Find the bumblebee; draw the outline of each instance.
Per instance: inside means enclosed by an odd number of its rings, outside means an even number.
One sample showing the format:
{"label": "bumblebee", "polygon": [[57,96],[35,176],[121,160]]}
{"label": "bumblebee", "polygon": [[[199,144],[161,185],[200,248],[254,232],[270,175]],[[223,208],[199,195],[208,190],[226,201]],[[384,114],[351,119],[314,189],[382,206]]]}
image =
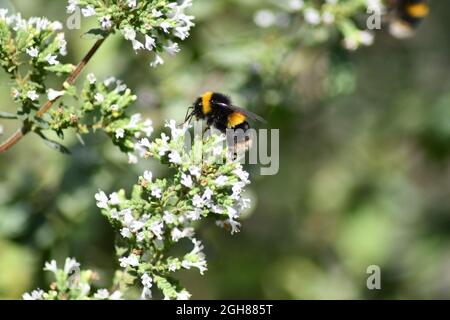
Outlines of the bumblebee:
{"label": "bumblebee", "polygon": [[189,122],[194,117],[201,120],[206,120],[208,127],[213,127],[225,134],[227,129],[242,129],[244,132],[251,128],[247,120],[249,119],[262,122],[266,121],[259,116],[242,108],[233,105],[230,98],[223,94],[209,91],[198,97],[193,105],[189,107],[186,115],[185,122]]}
{"label": "bumblebee", "polygon": [[414,31],[423,20],[425,18],[428,16],[430,10],[428,0],[389,0],[388,7],[393,16],[392,21],[390,25],[390,33],[394,36],[398,38],[405,38],[409,37],[413,35]]}
{"label": "bumblebee", "polygon": [[[206,120],[207,126],[215,128],[221,132],[226,133],[228,129],[236,130],[241,129],[245,132],[251,128],[248,119],[265,123],[266,121],[261,117],[249,111],[234,105],[229,97],[221,93],[209,91],[197,98],[193,105],[188,108],[185,119],[185,123],[190,121],[194,117],[199,120]],[[229,145],[234,145],[235,150],[247,150],[251,145],[251,141],[249,136],[245,136],[245,141],[238,141],[237,137],[234,137],[234,141],[228,141]]]}

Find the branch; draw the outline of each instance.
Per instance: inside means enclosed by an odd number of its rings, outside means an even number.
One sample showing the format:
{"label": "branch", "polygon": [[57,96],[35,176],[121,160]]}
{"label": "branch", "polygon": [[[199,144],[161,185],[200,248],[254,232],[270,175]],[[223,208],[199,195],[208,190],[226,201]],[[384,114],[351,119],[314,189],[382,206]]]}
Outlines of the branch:
{"label": "branch", "polygon": [[[73,72],[69,75],[65,82],[69,84],[69,85],[73,85],[80,74],[87,64],[103,43],[105,41],[106,37],[98,40],[86,55],[77,66]],[[31,131],[31,126],[26,124],[25,124],[19,129],[4,142],[0,146],[0,153],[6,152],[18,142],[27,134]],[[36,116],[41,117],[49,110],[58,99],[57,97],[56,99],[47,101],[37,112]]]}

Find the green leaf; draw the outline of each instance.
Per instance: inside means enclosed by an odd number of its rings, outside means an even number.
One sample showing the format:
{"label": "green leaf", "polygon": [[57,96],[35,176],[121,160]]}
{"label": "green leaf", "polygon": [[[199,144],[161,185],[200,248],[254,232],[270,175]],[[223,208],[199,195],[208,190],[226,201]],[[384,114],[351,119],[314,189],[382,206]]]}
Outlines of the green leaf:
{"label": "green leaf", "polygon": [[97,40],[106,38],[108,36],[109,32],[98,28],[94,28],[96,29],[92,29],[85,33],[82,37],[84,39],[97,39]]}
{"label": "green leaf", "polygon": [[36,133],[43,139],[46,145],[59,152],[65,154],[71,154],[70,150],[61,144],[55,141],[51,140],[45,136],[42,132],[37,131]]}
{"label": "green leaf", "polygon": [[4,112],[0,111],[0,118],[5,119],[16,119],[18,118],[17,114],[10,113],[8,112]]}

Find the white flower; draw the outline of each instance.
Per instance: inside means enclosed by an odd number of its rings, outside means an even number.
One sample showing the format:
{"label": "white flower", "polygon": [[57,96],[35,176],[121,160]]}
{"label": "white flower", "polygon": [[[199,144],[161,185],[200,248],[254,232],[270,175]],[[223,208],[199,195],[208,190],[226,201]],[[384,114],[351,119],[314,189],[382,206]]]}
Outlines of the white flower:
{"label": "white flower", "polygon": [[165,33],[169,33],[169,29],[171,26],[171,24],[169,22],[165,21],[163,21],[160,25],[160,26],[163,30]]}
{"label": "white flower", "polygon": [[137,5],[137,1],[135,0],[128,0],[127,2],[129,7],[131,8],[135,8]]}
{"label": "white flower", "polygon": [[47,92],[47,94],[48,100],[52,101],[65,94],[65,91],[57,91],[53,89],[49,89]]}
{"label": "white flower", "polygon": [[2,125],[0,125],[0,135],[3,135],[4,131],[4,129]]}
{"label": "white flower", "polygon": [[164,222],[167,224],[174,224],[176,220],[175,219],[175,215],[174,215],[168,211],[165,211],[163,217]]}
{"label": "white flower", "polygon": [[156,9],[152,9],[152,17],[157,18],[162,16],[163,15],[162,12]]}
{"label": "white flower", "polygon": [[75,12],[75,11],[78,7],[78,0],[69,0],[69,3],[67,7],[67,13],[69,13],[70,14]]}
{"label": "white flower", "polygon": [[132,41],[132,45],[135,52],[136,51],[140,50],[144,48],[144,44],[140,42],[137,40],[134,39],[130,41]]}
{"label": "white flower", "polygon": [[37,48],[33,47],[26,49],[26,52],[30,57],[34,57],[33,58],[38,56],[39,52],[39,50]]}
{"label": "white flower", "polygon": [[290,0],[289,3],[289,5],[292,10],[297,10],[295,11],[302,9],[304,5],[304,1],[302,0]]}
{"label": "white flower", "polygon": [[150,227],[150,231],[158,238],[156,239],[162,240],[163,226],[163,222],[161,221],[156,221],[152,223]]}
{"label": "white flower", "polygon": [[211,200],[213,194],[214,194],[212,190],[208,187],[207,187],[204,192],[202,198],[202,199],[207,200]]}
{"label": "white flower", "polygon": [[193,187],[193,183],[192,179],[190,175],[187,175],[183,173],[181,179],[181,184],[182,184],[188,188],[192,188]]}
{"label": "white flower", "polygon": [[102,208],[107,209],[108,207],[108,198],[104,192],[100,190],[99,191],[99,192],[95,194],[95,198],[97,201],[97,206],[98,208]]}
{"label": "white flower", "polygon": [[135,113],[137,114],[133,114],[130,119],[130,123],[126,126],[126,128],[131,129],[136,129],[138,125],[142,118],[140,113]]}
{"label": "white flower", "polygon": [[59,61],[55,59],[58,57],[55,55],[48,54],[45,58],[46,61],[51,65],[58,65],[59,63]]}
{"label": "white flower", "polygon": [[141,282],[144,287],[151,288],[153,285],[153,281],[151,277],[146,273],[144,273],[141,278]]}
{"label": "white flower", "polygon": [[177,164],[181,164],[182,162],[182,160],[180,154],[176,151],[172,151],[169,155],[169,161],[172,163]]}
{"label": "white flower", "polygon": [[159,54],[156,54],[155,56],[155,60],[152,62],[150,64],[151,67],[155,67],[159,65],[163,65],[164,63],[164,61]]}
{"label": "white flower", "polygon": [[77,270],[79,270],[80,264],[73,258],[66,258],[64,268],[64,272],[68,275]]}
{"label": "white flower", "polygon": [[122,296],[122,293],[118,290],[115,291],[110,295],[109,300],[121,300]]}
{"label": "white flower", "polygon": [[161,195],[162,191],[159,187],[155,186],[152,186],[151,189],[151,195],[156,198],[161,198]]}
{"label": "white flower", "polygon": [[104,102],[105,98],[103,94],[99,93],[96,93],[94,97],[94,98],[96,102],[96,103],[100,104]]}
{"label": "white flower", "polygon": [[131,238],[132,236],[132,234],[129,228],[122,228],[120,232],[122,236],[122,237],[127,238]]}
{"label": "white flower", "polygon": [[35,90],[32,90],[27,92],[27,96],[30,100],[35,101],[39,98],[39,96],[36,92]]}
{"label": "white flower", "polygon": [[46,262],[45,264],[44,271],[49,271],[55,273],[57,272],[58,268],[57,269],[57,264],[55,260],[51,260],[50,262]]}
{"label": "white flower", "polygon": [[176,55],[180,50],[178,43],[170,41],[169,41],[167,45],[162,47],[169,55]]}
{"label": "white flower", "polygon": [[270,10],[265,9],[257,11],[254,17],[254,23],[258,26],[262,28],[267,28],[271,26],[275,23],[276,19],[276,18],[275,14]]}
{"label": "white flower", "polygon": [[115,131],[115,135],[116,139],[120,139],[124,138],[125,132],[126,131],[122,128],[120,128]]}
{"label": "white flower", "polygon": [[152,120],[148,119],[144,121],[143,125],[141,130],[142,130],[147,137],[150,137],[154,131],[153,124]]}
{"label": "white flower", "polygon": [[93,7],[89,5],[87,7],[82,9],[81,11],[84,17],[88,17],[96,15],[96,11],[95,11],[94,7]]}
{"label": "white flower", "polygon": [[321,22],[321,18],[319,13],[316,9],[312,8],[306,8],[304,12],[304,17],[306,22],[312,25],[317,25]]}
{"label": "white flower", "polygon": [[126,26],[122,31],[122,33],[125,39],[128,40],[134,40],[136,37],[136,31],[132,28],[130,26]]}
{"label": "white flower", "polygon": [[110,295],[108,290],[104,289],[99,289],[94,295],[94,297],[95,299],[104,300],[108,299]]}
{"label": "white flower", "polygon": [[153,177],[152,174],[152,172],[147,170],[145,172],[144,170],[143,177],[147,182],[151,182]]}
{"label": "white flower", "polygon": [[155,39],[148,35],[145,35],[145,47],[148,51],[152,51],[155,46]]}
{"label": "white flower", "polygon": [[189,300],[191,298],[191,294],[188,291],[184,290],[178,293],[176,293],[176,296],[177,300]]}
{"label": "white flower", "polygon": [[215,180],[215,184],[220,187],[224,186],[227,182],[228,180],[227,176],[222,175],[218,177]]}
{"label": "white flower", "polygon": [[138,162],[138,157],[135,155],[131,153],[126,154],[128,155],[128,163],[131,164],[137,164]]}
{"label": "white flower", "polygon": [[101,27],[103,30],[107,30],[112,28],[112,23],[110,15],[102,17],[99,19]]}
{"label": "white flower", "polygon": [[43,297],[44,291],[39,289],[31,292],[31,295],[30,293],[26,293],[22,295],[23,300],[43,300]]}
{"label": "white flower", "polygon": [[199,208],[194,208],[196,209],[190,211],[186,214],[187,218],[193,221],[196,221],[200,219],[201,215],[201,210],[197,209]]}
{"label": "white flower", "polygon": [[119,195],[115,192],[111,194],[110,193],[110,197],[109,204],[114,205],[119,205],[120,203]]}
{"label": "white flower", "polygon": [[196,194],[196,196],[195,194],[192,200],[193,205],[198,208],[202,208],[205,204],[204,200],[203,199],[203,198]]}
{"label": "white flower", "polygon": [[198,179],[201,175],[201,168],[193,166],[192,165],[189,169],[190,174]]}
{"label": "white flower", "polygon": [[139,143],[140,146],[145,148],[149,149],[151,148],[151,144],[148,138],[144,138],[140,140]]}
{"label": "white flower", "polygon": [[374,40],[374,35],[371,33],[367,31],[360,31],[359,34],[360,42],[364,45],[369,46],[373,44]]}
{"label": "white flower", "polygon": [[134,233],[136,233],[143,228],[144,228],[145,224],[144,222],[140,221],[133,221],[131,225],[131,231]]}
{"label": "white flower", "polygon": [[87,76],[87,78],[89,82],[91,85],[94,84],[97,80],[94,74],[93,73],[89,73]]}
{"label": "white flower", "polygon": [[233,170],[233,174],[235,174],[240,180],[246,184],[248,184],[250,182],[248,178],[249,178],[249,173],[243,170],[242,167],[238,167],[240,168]]}
{"label": "white flower", "polygon": [[127,257],[123,257],[119,259],[120,265],[122,268],[126,268],[130,266],[135,267],[139,265],[139,257],[136,255],[135,254],[131,254],[131,255]]}

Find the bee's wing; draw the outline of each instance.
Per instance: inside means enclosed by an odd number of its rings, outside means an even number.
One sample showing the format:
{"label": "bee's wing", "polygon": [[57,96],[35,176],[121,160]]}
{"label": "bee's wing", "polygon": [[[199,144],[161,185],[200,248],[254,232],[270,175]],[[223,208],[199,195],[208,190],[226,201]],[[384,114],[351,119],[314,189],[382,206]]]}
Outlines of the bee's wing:
{"label": "bee's wing", "polygon": [[258,115],[247,110],[233,105],[229,105],[222,103],[217,103],[219,106],[231,111],[240,113],[246,116],[247,118],[264,123],[267,123],[267,121]]}

